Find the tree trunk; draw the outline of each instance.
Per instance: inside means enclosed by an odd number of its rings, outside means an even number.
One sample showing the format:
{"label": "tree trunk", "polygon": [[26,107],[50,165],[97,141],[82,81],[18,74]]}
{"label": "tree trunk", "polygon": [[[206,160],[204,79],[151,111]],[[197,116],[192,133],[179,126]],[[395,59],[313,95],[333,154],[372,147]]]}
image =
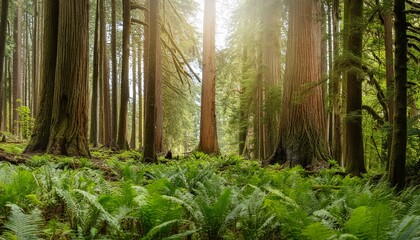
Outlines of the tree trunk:
{"label": "tree trunk", "polygon": [[248,64],[247,65],[248,58],[248,54],[247,50],[245,46],[243,46],[242,53],[242,61],[241,78],[242,76],[241,83],[240,108],[239,111],[239,135],[238,133],[239,141],[239,150],[238,154],[240,155],[244,155],[245,154],[246,144],[246,140],[248,133],[248,107],[246,103],[245,94],[246,91],[245,82],[247,78]]}
{"label": "tree trunk", "polygon": [[150,1],[149,13],[150,11],[149,20],[149,36],[148,47],[147,82],[145,106],[145,116],[146,114],[145,123],[144,152],[144,162],[156,162],[155,139],[155,129],[156,125],[155,110],[155,103],[156,99],[155,96],[156,92],[157,72],[157,42],[160,30],[158,26],[159,0]]}
{"label": "tree trunk", "polygon": [[405,0],[394,0],[394,12],[395,20],[394,24],[395,38],[395,64],[394,97],[394,114],[393,131],[391,153],[389,167],[389,181],[392,187],[396,187],[398,191],[402,190],[406,185],[405,174],[406,153],[407,145],[407,60],[408,62],[407,53],[407,26],[405,8]]}
{"label": "tree trunk", "polygon": [[105,146],[110,147],[112,140],[111,117],[111,110],[109,82],[109,69],[106,40],[107,36],[106,31],[106,13],[104,4],[104,0],[100,0],[100,6],[99,4],[100,14],[100,48],[99,46],[100,52],[100,80],[102,88],[101,89],[102,101],[101,105],[103,106],[102,122],[103,129],[100,131],[103,132],[103,142]]}
{"label": "tree trunk", "polygon": [[79,0],[77,1],[60,1],[59,6],[59,29],[57,37],[57,54],[55,78],[54,91],[54,102],[51,123],[51,133],[49,142],[47,152],[55,154],[90,157],[87,136],[87,108],[88,86],[87,82],[88,64],[88,24],[89,0]]}
{"label": "tree trunk", "polygon": [[283,94],[279,134],[280,138],[279,143],[275,152],[268,160],[268,162],[279,161],[282,163],[288,162],[291,166],[298,165],[308,167],[320,164],[328,157],[327,148],[327,140],[326,121],[322,88],[319,84],[321,80],[321,50],[322,30],[320,18],[321,10],[321,1],[294,0],[290,2],[289,15],[289,22],[285,77],[283,88]]}
{"label": "tree trunk", "polygon": [[98,147],[98,84],[99,78],[98,80],[99,74],[99,33],[98,35],[99,29],[99,0],[97,0],[95,21],[95,25],[93,55],[93,70],[92,83],[91,104],[90,108],[91,112],[90,125],[90,144],[92,144],[94,148]]}
{"label": "tree trunk", "polygon": [[348,36],[346,49],[348,58],[348,62],[349,68],[346,73],[347,77],[347,97],[345,126],[345,136],[346,140],[345,151],[345,162],[346,172],[356,176],[360,175],[366,171],[364,160],[363,138],[362,127],[362,84],[363,76],[360,74],[362,66],[362,51],[363,29],[362,25],[363,15],[363,0],[353,0],[344,6],[349,8]]}
{"label": "tree trunk", "polygon": [[215,17],[216,13],[216,0],[205,0],[204,13],[204,24],[203,28],[204,32],[203,47],[203,62],[201,108],[200,135],[200,140],[198,150],[208,154],[219,154],[219,148],[217,140],[216,115],[215,102],[216,80],[215,55],[215,27],[216,21]]}
{"label": "tree trunk", "polygon": [[[7,27],[7,21],[9,6],[9,0],[2,0],[2,6],[0,22],[0,96],[1,94],[0,101],[0,131],[5,130],[2,123],[4,123],[3,114],[6,115],[6,114],[5,110],[3,113],[3,104],[5,104],[5,102],[3,98],[4,94],[3,85],[4,87],[3,80],[3,72],[5,56],[6,35]],[[5,81],[6,83],[6,78]]]}
{"label": "tree trunk", "polygon": [[333,0],[332,11],[332,20],[333,34],[334,38],[333,41],[333,55],[334,61],[332,77],[333,87],[332,86],[333,110],[333,136],[332,143],[333,141],[332,152],[333,156],[335,160],[340,164],[342,160],[342,145],[341,141],[342,137],[342,132],[341,114],[341,77],[339,71],[339,46],[339,14],[340,16],[339,7],[339,0]]}
{"label": "tree trunk", "polygon": [[40,95],[40,103],[36,120],[32,136],[30,141],[23,153],[32,153],[45,152],[47,149],[50,133],[52,111],[53,107],[56,64],[57,50],[58,19],[59,4],[57,0],[44,0],[44,18],[42,44],[43,45],[42,50],[40,70],[40,80],[41,84]]}
{"label": "tree trunk", "polygon": [[138,58],[138,66],[137,68],[138,72],[137,77],[138,75],[138,103],[139,107],[138,112],[139,117],[138,127],[139,131],[138,133],[139,147],[141,148],[143,145],[143,112],[142,93],[142,67],[142,63],[141,58],[142,60],[142,54],[141,41],[138,41],[138,49],[137,51],[138,55],[137,60]]}
{"label": "tree trunk", "polygon": [[127,115],[128,111],[129,89],[129,85],[128,81],[129,75],[129,67],[130,45],[131,23],[131,13],[130,0],[123,0],[123,47],[122,66],[121,89],[121,102],[119,119],[119,123],[117,144],[119,149],[124,150],[128,149],[127,136]]}
{"label": "tree trunk", "polygon": [[[137,64],[137,57],[134,38],[133,37],[132,44],[132,77],[133,75],[132,82],[132,119],[131,126],[132,124],[131,131],[130,149],[135,149],[136,147],[136,113],[137,109],[136,104],[137,99],[136,98],[137,93],[136,90],[137,74],[136,70]],[[137,40],[140,41],[140,40],[141,39]]]}
{"label": "tree trunk", "polygon": [[32,101],[32,115],[35,119],[38,108],[38,93],[39,89],[38,84],[38,76],[39,63],[38,58],[39,60],[38,53],[38,23],[39,19],[38,8],[38,0],[35,0],[34,3],[33,34],[33,40],[32,44],[33,46],[32,63],[32,96],[33,94]]}
{"label": "tree trunk", "polygon": [[111,15],[112,19],[111,44],[112,66],[112,107],[111,105],[112,110],[112,114],[111,118],[112,122],[111,127],[111,135],[112,133],[111,140],[111,144],[112,146],[116,145],[117,140],[118,126],[118,93],[117,88],[118,90],[117,77],[117,64],[116,41],[116,11],[115,0],[111,0]]}
{"label": "tree trunk", "polygon": [[13,122],[12,133],[15,135],[19,135],[19,117],[17,109],[22,103],[22,43],[22,11],[21,0],[18,0],[17,5],[17,13],[15,17],[14,24],[14,40],[15,46],[14,44],[13,61]]}

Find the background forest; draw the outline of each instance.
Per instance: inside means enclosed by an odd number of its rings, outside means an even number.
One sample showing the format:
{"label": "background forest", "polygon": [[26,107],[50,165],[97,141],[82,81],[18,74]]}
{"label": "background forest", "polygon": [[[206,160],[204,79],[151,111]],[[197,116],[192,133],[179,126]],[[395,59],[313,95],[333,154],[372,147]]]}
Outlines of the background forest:
{"label": "background forest", "polygon": [[33,239],[38,237],[54,239],[87,238],[133,239],[420,239],[419,195],[420,155],[420,2],[416,0],[172,0],[79,0],[75,1],[1,0],[0,43],[0,141],[0,239]]}

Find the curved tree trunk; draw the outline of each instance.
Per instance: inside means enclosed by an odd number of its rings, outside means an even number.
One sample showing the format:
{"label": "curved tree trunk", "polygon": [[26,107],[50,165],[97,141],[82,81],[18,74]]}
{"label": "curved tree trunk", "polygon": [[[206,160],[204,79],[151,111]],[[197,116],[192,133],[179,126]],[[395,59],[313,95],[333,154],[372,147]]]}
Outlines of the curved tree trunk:
{"label": "curved tree trunk", "polygon": [[215,93],[216,89],[215,84],[216,79],[215,56],[215,27],[216,21],[215,17],[216,11],[216,0],[205,0],[204,15],[204,19],[203,60],[203,73],[202,84],[201,107],[200,136],[200,140],[198,150],[208,154],[219,154],[219,148],[217,140],[216,115],[215,102]]}
{"label": "curved tree trunk", "polygon": [[77,1],[60,1],[59,6],[59,28],[57,42],[57,55],[54,90],[54,102],[51,123],[51,132],[47,152],[55,154],[90,157],[87,136],[87,108],[88,86],[87,82],[88,64],[88,24],[89,0],[79,0]]}
{"label": "curved tree trunk", "polygon": [[37,116],[32,136],[30,141],[23,153],[31,153],[46,152],[50,135],[51,119],[52,114],[55,79],[57,48],[58,18],[59,5],[57,0],[44,0],[44,16],[42,44],[40,78],[41,87],[40,92],[40,102]]}
{"label": "curved tree trunk", "polygon": [[279,135],[280,136],[279,143],[275,152],[267,162],[278,161],[282,163],[288,162],[292,166],[297,165],[301,165],[305,167],[316,165],[327,157],[327,141],[326,120],[322,87],[318,84],[321,80],[321,44],[322,34],[320,17],[321,9],[321,1],[294,0],[290,1],[288,39],[285,75],[281,113]]}

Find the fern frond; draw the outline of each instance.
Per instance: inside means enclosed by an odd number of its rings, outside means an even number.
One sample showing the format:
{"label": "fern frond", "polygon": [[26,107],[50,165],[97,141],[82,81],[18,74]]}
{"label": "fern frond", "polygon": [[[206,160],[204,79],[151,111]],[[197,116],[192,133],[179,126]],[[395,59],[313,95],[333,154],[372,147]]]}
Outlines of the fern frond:
{"label": "fern frond", "polygon": [[329,239],[336,235],[337,233],[332,229],[319,222],[307,226],[304,230],[303,229],[302,236],[304,236],[310,240],[322,240]]}
{"label": "fern frond", "polygon": [[420,216],[405,216],[401,221],[396,228],[389,232],[389,236],[393,239],[397,240],[410,239],[420,239]]}
{"label": "fern frond", "polygon": [[7,234],[13,236],[19,240],[27,240],[40,239],[38,237],[41,232],[42,227],[44,223],[40,209],[35,209],[29,214],[25,214],[22,209],[18,206],[14,204],[8,204],[7,206],[11,208],[11,214],[9,218],[4,227],[7,229]]}

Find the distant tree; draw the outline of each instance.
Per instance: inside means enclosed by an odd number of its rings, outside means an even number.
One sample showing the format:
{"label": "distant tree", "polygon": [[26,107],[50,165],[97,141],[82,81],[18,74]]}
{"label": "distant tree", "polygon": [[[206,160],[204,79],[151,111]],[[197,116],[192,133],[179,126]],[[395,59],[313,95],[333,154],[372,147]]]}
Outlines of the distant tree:
{"label": "distant tree", "polygon": [[353,0],[345,2],[344,8],[348,8],[349,14],[347,37],[345,48],[345,53],[348,59],[348,69],[346,72],[346,94],[347,98],[346,103],[345,132],[345,164],[346,172],[358,176],[366,171],[364,160],[363,138],[362,127],[362,85],[363,75],[361,74],[362,64],[361,57],[362,59],[363,21],[363,0]]}
{"label": "distant tree", "polygon": [[297,165],[301,165],[305,167],[315,165],[321,162],[327,157],[326,126],[326,120],[322,88],[319,83],[321,80],[321,40],[322,36],[320,16],[321,12],[321,1],[294,0],[289,2],[289,24],[287,46],[285,75],[284,80],[282,105],[280,119],[279,139],[277,148],[273,155],[266,161],[269,163],[275,161],[286,162],[292,166]]}
{"label": "distant tree", "polygon": [[389,183],[398,190],[402,189],[406,186],[405,173],[406,154],[407,146],[407,60],[408,62],[407,53],[407,24],[405,6],[405,0],[394,0],[394,12],[395,20],[394,24],[395,38],[395,69],[394,92],[394,116],[391,151],[389,166]]}
{"label": "distant tree", "polygon": [[205,0],[204,13],[204,22],[203,27],[204,31],[203,48],[203,63],[201,105],[200,137],[200,141],[198,146],[198,150],[208,154],[219,154],[219,148],[217,140],[215,93],[216,74],[215,57],[215,27],[216,21],[215,17],[216,13],[216,0]]}
{"label": "distant tree", "polygon": [[[128,111],[129,89],[129,85],[128,81],[129,75],[129,68],[130,46],[131,22],[131,13],[130,0],[123,0],[123,47],[122,65],[121,86],[121,95],[119,119],[118,136],[117,142],[118,148],[124,150],[129,148],[127,141],[127,117]],[[115,89],[112,90],[115,91]]]}
{"label": "distant tree", "polygon": [[19,117],[17,109],[21,104],[22,98],[22,8],[22,4],[21,0],[17,0],[17,12],[15,16],[14,23],[14,40],[15,46],[14,44],[13,59],[13,122],[12,133],[18,136],[19,132]]}
{"label": "distant tree", "polygon": [[[7,20],[9,8],[9,0],[2,0],[2,7],[0,19],[0,95],[3,96],[4,93],[3,88],[4,83],[3,82],[3,73],[5,54],[6,39],[7,25]],[[4,126],[2,122],[3,118],[3,116],[7,114],[3,111],[3,98],[4,97],[0,97],[0,130],[5,130],[1,128]]]}
{"label": "distant tree", "polygon": [[136,146],[136,113],[137,109],[136,105],[137,97],[137,70],[137,60],[136,45],[133,36],[132,41],[132,77],[133,75],[132,82],[132,112],[131,131],[130,148],[135,150]]}

